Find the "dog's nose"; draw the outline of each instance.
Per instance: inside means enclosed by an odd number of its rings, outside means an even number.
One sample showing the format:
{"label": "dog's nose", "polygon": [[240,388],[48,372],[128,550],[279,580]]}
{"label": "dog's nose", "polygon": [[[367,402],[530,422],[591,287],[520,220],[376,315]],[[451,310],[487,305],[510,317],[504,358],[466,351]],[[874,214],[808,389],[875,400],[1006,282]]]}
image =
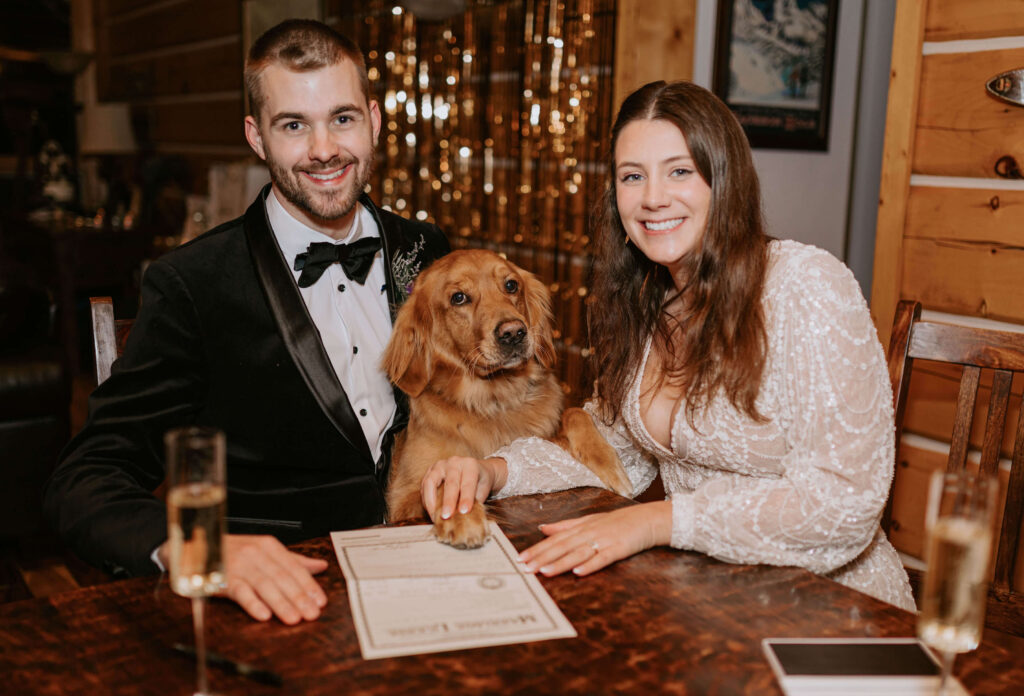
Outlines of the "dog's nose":
{"label": "dog's nose", "polygon": [[507,346],[512,346],[519,345],[527,335],[526,326],[521,320],[509,320],[498,325],[494,332],[497,341],[500,345]]}

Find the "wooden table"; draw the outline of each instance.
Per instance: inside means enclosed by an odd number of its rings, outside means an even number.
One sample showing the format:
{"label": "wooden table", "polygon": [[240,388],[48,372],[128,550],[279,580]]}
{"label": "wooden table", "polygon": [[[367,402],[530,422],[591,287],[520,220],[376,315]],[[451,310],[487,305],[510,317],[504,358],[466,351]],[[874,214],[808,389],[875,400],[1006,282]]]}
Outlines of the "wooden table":
{"label": "wooden table", "polygon": [[[329,560],[330,568],[319,577],[330,601],[319,621],[288,627],[278,622],[256,623],[227,601],[214,601],[209,608],[208,645],[220,653],[274,670],[283,675],[284,687],[265,686],[212,668],[211,685],[222,694],[341,696],[349,694],[781,694],[760,649],[763,637],[854,636],[914,636],[914,615],[800,569],[723,564],[696,553],[659,549],[640,554],[586,579],[568,575],[541,581],[579,633],[578,638],[364,662],[360,655],[344,583],[328,538],[300,544],[297,550]],[[195,681],[193,663],[167,649],[174,642],[191,643],[190,602],[171,593],[165,580],[139,578],[0,607],[0,692],[14,694],[190,694]],[[616,495],[592,488],[495,502],[494,515],[518,549],[541,539],[536,523],[632,504]],[[985,643],[977,651],[957,658],[956,673],[973,694],[1019,694],[1024,683],[1024,657]]]}

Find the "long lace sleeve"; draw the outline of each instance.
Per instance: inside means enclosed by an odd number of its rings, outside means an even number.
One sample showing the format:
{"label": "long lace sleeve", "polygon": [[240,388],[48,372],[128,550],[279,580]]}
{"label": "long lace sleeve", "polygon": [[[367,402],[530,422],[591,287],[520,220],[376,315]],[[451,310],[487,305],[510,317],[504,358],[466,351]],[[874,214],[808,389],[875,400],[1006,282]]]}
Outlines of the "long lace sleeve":
{"label": "long lace sleeve", "polygon": [[[603,483],[587,468],[559,446],[539,438],[531,437],[514,441],[491,455],[505,459],[508,469],[508,477],[505,486],[492,497],[501,498],[525,494],[550,492],[585,486],[605,487]],[[595,403],[592,399],[584,405],[584,409],[590,414],[599,432],[617,452],[633,486],[635,496],[646,490],[657,474],[657,467],[653,459],[642,451],[630,436],[620,418],[611,426],[605,425],[599,416]]]}
{"label": "long lace sleeve", "polygon": [[726,561],[801,566],[817,573],[829,573],[855,558],[873,541],[892,475],[894,452],[891,395],[882,351],[860,290],[849,270],[826,252],[811,249],[778,271],[788,279],[766,288],[770,359],[763,384],[770,400],[778,403],[787,445],[774,475],[739,475],[711,477],[692,491],[673,494],[673,546],[697,550]]}

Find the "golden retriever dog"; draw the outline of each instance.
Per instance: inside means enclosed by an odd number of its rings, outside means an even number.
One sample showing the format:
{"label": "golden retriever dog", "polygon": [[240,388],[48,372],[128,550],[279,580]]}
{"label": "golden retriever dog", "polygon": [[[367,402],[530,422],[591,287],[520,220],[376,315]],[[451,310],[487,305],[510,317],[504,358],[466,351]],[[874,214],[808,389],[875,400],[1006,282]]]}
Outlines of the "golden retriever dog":
{"label": "golden retriever dog", "polygon": [[[410,424],[394,445],[387,497],[390,521],[423,516],[420,481],[433,463],[455,455],[482,458],[520,437],[535,436],[553,440],[594,471],[610,489],[628,496],[633,488],[615,452],[598,433],[589,414],[576,407],[563,412],[563,393],[551,370],[554,360],[550,293],[537,277],[490,251],[476,249],[454,251],[436,261],[419,275],[410,296],[397,315],[391,338],[381,362],[390,379],[410,398]],[[477,548],[487,540],[487,523],[483,508],[478,502],[470,512],[444,520],[434,513],[436,537],[443,542],[459,548]]]}

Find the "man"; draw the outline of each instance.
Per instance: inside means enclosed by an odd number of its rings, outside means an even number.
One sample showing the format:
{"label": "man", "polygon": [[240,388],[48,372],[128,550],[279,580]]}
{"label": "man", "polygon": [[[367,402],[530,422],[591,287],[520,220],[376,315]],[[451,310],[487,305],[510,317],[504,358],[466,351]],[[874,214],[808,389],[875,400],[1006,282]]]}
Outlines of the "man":
{"label": "man", "polygon": [[244,119],[247,141],[268,166],[272,181],[244,215],[155,260],[144,276],[142,306],[121,359],[115,363],[111,377],[93,392],[87,426],[68,446],[47,488],[45,506],[51,521],[70,547],[85,559],[118,575],[157,572],[168,563],[165,505],[150,493],[164,480],[162,436],[168,429],[191,424],[216,426],[226,432],[228,468],[227,594],[258,620],[275,614],[288,624],[316,618],[327,599],[311,574],[325,570],[326,563],[290,552],[281,544],[384,520],[383,494],[393,437],[407,421],[407,404],[379,370],[379,358],[390,333],[392,319],[416,272],[449,249],[438,227],[409,221],[376,208],[364,193],[381,125],[379,106],[370,100],[363,56],[352,42],[317,22],[291,19],[268,31],[252,46],[245,70],[252,114]]}

